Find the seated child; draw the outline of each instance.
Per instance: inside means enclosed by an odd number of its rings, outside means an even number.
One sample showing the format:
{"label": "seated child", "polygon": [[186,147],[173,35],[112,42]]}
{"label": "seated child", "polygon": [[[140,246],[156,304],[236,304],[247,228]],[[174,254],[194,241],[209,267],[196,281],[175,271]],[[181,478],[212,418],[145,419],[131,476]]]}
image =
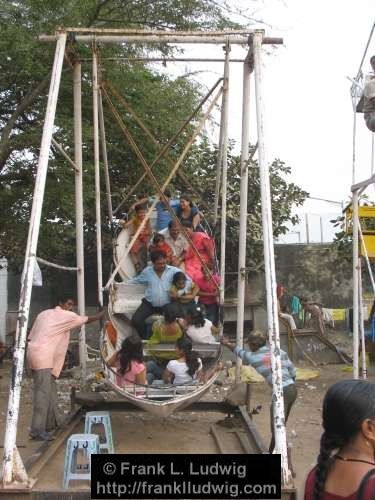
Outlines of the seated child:
{"label": "seated child", "polygon": [[202,344],[208,344],[213,343],[217,341],[214,335],[218,334],[218,328],[214,326],[210,320],[205,318],[204,311],[202,306],[197,305],[196,307],[189,310],[185,317],[186,328],[186,332],[189,338],[194,342]]}
{"label": "seated child", "polygon": [[170,360],[163,374],[163,379],[165,383],[173,383],[173,385],[178,385],[192,383],[196,382],[198,373],[202,368],[202,363],[199,357],[192,349],[192,343],[190,339],[186,337],[182,337],[176,341],[176,347],[177,359]]}
{"label": "seated child", "polygon": [[[164,318],[154,322],[152,326],[152,336],[147,340],[145,348],[159,344],[175,343],[183,334],[182,329],[177,320],[177,307],[173,304],[167,304],[164,308],[163,317]],[[152,352],[153,360],[147,362],[147,375],[148,383],[151,384],[155,379],[160,380],[166,364],[166,360],[172,359],[176,356],[174,352],[153,351]]]}
{"label": "seated child", "polygon": [[198,294],[199,290],[198,286],[193,282],[188,282],[186,275],[182,272],[177,272],[173,275],[172,284],[169,293],[172,302],[179,304],[181,313],[180,311],[181,316],[184,316],[189,309],[193,306],[195,307],[195,298]]}
{"label": "seated child", "polygon": [[211,273],[212,276],[208,273],[206,269],[202,267],[202,271],[203,277],[197,278],[196,282],[199,288],[198,297],[198,303],[203,304],[206,312],[206,317],[216,326],[218,326],[219,314],[219,307],[218,303],[219,291],[218,285],[220,284],[220,276],[214,272],[212,265],[211,266],[208,262],[207,267]]}
{"label": "seated child", "polygon": [[145,385],[147,383],[146,378],[146,368],[143,359],[143,347],[141,339],[138,335],[131,335],[122,341],[121,349],[115,353],[111,357],[107,362],[107,366],[114,367],[117,369],[116,383],[121,387],[125,387],[130,385],[137,384]]}
{"label": "seated child", "polygon": [[[130,250],[130,256],[135,267],[137,273],[140,273],[147,265],[147,252],[152,232],[150,221],[148,220]],[[128,228],[130,240],[132,239],[145,217],[147,212],[147,206],[142,204],[137,204],[135,207],[135,216],[131,218],[128,222],[120,221],[124,228]]]}
{"label": "seated child", "polygon": [[149,252],[157,251],[161,251],[165,253],[168,265],[172,265],[173,257],[173,253],[171,247],[166,243],[165,238],[162,234],[158,233],[156,233],[153,238],[153,241],[149,248]]}

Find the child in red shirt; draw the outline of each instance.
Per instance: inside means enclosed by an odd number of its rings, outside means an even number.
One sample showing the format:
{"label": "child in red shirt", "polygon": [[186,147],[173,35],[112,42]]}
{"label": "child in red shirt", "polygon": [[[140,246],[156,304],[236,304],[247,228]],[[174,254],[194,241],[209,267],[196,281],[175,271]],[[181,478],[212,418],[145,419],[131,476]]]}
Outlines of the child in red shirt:
{"label": "child in red shirt", "polygon": [[172,264],[173,257],[173,253],[171,247],[165,241],[165,237],[161,234],[158,233],[154,235],[154,236],[152,244],[149,249],[150,253],[154,251],[162,251],[166,256],[168,266]]}
{"label": "child in red shirt", "polygon": [[[147,251],[152,231],[150,221],[148,220],[133,245],[129,253],[135,267],[137,273],[141,272],[147,265]],[[131,218],[128,222],[120,221],[122,223],[123,227],[129,229],[129,235],[130,241],[145,218],[147,211],[147,205],[139,204],[134,206],[135,212],[135,216]]]}

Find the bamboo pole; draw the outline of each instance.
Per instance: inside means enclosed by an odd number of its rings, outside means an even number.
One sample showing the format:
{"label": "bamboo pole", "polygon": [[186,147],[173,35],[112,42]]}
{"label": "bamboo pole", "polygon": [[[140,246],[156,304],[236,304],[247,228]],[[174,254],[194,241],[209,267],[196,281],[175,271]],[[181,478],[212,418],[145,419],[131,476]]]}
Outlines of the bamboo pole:
{"label": "bamboo pole", "polygon": [[45,121],[43,129],[34,193],[23,271],[21,279],[21,288],[19,304],[19,311],[16,330],[15,347],[13,357],[13,369],[6,418],[6,425],[4,441],[4,451],[1,477],[4,488],[12,482],[13,470],[13,455],[16,444],[17,428],[19,413],[22,380],[24,364],[27,330],[31,299],[34,264],[37,248],[43,201],[52,135],[65,50],[66,34],[60,34],[57,41],[49,91]]}
{"label": "bamboo pole", "polygon": [[358,219],[358,192],[357,190],[353,192],[352,202],[353,206],[353,255],[352,259],[353,263],[353,379],[359,379],[359,367],[358,365],[359,361],[358,357],[359,343],[359,333],[358,329],[359,323],[358,307],[359,303],[359,278],[358,274],[359,254],[359,241],[358,234],[359,236]]}
{"label": "bamboo pole", "polygon": [[[78,314],[85,315],[85,280],[84,257],[84,237],[83,226],[84,222],[83,211],[83,173],[82,168],[83,164],[82,159],[82,125],[81,80],[81,63],[75,60],[73,70],[73,86],[74,108],[74,163],[76,167],[75,180],[75,198],[76,230],[76,257],[78,270],[77,271],[77,290]],[[82,325],[79,333],[79,356],[81,371],[81,380],[85,381],[87,377],[87,372],[86,361],[87,357],[85,325]]]}
{"label": "bamboo pole", "polygon": [[363,307],[362,284],[362,261],[359,257],[358,276],[358,282],[359,288],[358,292],[359,302],[359,325],[361,341],[362,366],[362,377],[365,381],[367,378],[367,373],[366,350],[365,341],[364,324]]}
{"label": "bamboo pole", "polygon": [[[78,34],[74,36],[74,41],[78,43],[140,43],[157,44],[164,43],[187,44],[225,44],[229,35],[230,37],[230,44],[245,45],[248,43],[248,36],[255,30],[250,30],[243,34],[222,34],[214,36],[210,36],[207,32],[196,32],[192,34],[188,33],[186,34],[177,32],[173,33],[166,31],[159,31],[154,34],[150,34],[146,32],[135,34],[114,34],[97,31],[92,34]],[[283,39],[281,38],[265,37],[262,44],[283,44]],[[42,42],[54,42],[59,35],[48,35],[42,34],[37,38]],[[71,31],[66,28],[65,32]]]}
{"label": "bamboo pole", "polygon": [[106,142],[105,128],[103,107],[101,90],[99,88],[99,121],[101,140],[102,148],[102,152],[104,167],[106,190],[107,207],[109,220],[111,227],[113,223],[113,213],[111,195],[111,191],[109,171]]}
{"label": "bamboo pole", "polygon": [[93,75],[93,121],[94,143],[94,157],[95,179],[95,195],[96,217],[96,232],[97,254],[97,284],[98,302],[100,309],[103,305],[103,293],[102,270],[102,248],[101,225],[101,212],[100,189],[99,138],[99,117],[98,106],[99,94],[98,75],[97,54],[94,49],[93,54],[93,65],[92,69]]}
{"label": "bamboo pole", "polygon": [[[222,100],[222,123],[223,121],[222,134],[221,154],[222,162],[222,184],[221,215],[221,228],[220,251],[220,290],[219,294],[220,300],[220,306],[223,307],[225,298],[225,269],[226,247],[226,220],[227,198],[227,162],[228,140],[228,129],[229,107],[229,66],[230,45],[228,40],[224,48],[225,52],[224,77]],[[223,321],[220,327],[223,328]]]}
{"label": "bamboo pole", "polygon": [[78,267],[63,266],[58,264],[53,263],[42,258],[38,257],[36,257],[36,260],[42,264],[51,267],[61,270],[72,271],[76,272],[78,271]]}
{"label": "bamboo pole", "polygon": [[272,399],[274,420],[275,452],[281,455],[282,480],[284,485],[289,484],[291,480],[291,474],[288,462],[283,396],[282,373],[280,350],[280,342],[276,288],[277,288],[275,268],[272,215],[270,183],[268,162],[266,158],[265,121],[263,90],[263,80],[261,54],[263,32],[256,32],[253,37],[254,65],[257,119],[259,164],[261,193],[263,237],[266,283],[268,330],[271,352],[272,377],[273,395]]}
{"label": "bamboo pole", "polygon": [[[244,312],[246,274],[245,270],[246,266],[246,244],[247,222],[248,188],[248,167],[250,134],[250,80],[253,69],[250,63],[252,49],[250,48],[247,57],[243,66],[243,92],[242,115],[241,155],[240,168],[241,181],[240,182],[240,215],[238,263],[237,313],[236,342],[237,347],[243,347]],[[236,362],[236,375],[235,377],[236,383],[240,383],[240,372],[242,364],[241,358],[237,357]]]}

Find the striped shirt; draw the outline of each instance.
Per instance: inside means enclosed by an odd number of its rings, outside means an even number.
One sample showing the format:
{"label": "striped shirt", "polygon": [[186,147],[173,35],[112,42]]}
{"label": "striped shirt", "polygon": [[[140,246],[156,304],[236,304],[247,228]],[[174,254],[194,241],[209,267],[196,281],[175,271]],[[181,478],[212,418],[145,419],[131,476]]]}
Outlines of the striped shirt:
{"label": "striped shirt", "polygon": [[[272,378],[271,357],[270,346],[264,346],[255,351],[246,351],[239,347],[235,347],[234,353],[244,361],[244,364],[250,365],[261,375],[265,378],[268,384],[272,386]],[[280,350],[282,373],[282,381],[283,387],[294,384],[296,373],[293,363],[289,360],[288,356],[284,351]]]}

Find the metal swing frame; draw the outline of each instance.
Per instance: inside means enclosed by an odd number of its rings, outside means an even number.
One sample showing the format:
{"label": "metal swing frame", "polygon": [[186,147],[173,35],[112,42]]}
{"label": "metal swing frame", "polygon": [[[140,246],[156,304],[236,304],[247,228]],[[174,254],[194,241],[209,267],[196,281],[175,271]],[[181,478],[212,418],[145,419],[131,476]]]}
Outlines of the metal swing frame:
{"label": "metal swing frame", "polygon": [[[262,57],[262,44],[283,44],[282,38],[265,37],[263,29],[210,32],[174,32],[113,29],[101,29],[61,28],[53,36],[41,35],[39,41],[56,43],[56,47],[37,171],[32,209],[22,277],[12,377],[8,402],[2,471],[2,489],[10,489],[17,484],[27,488],[30,484],[16,446],[16,440],[24,362],[27,329],[32,289],[32,279],[37,247],[50,149],[67,37],[73,38],[76,43],[142,43],[157,44],[161,42],[170,43],[216,44],[248,46],[248,52],[243,64],[243,104],[241,150],[240,226],[238,270],[238,302],[237,345],[243,345],[243,328],[244,312],[248,173],[250,133],[250,85],[251,75],[254,71],[258,141],[258,151],[261,187],[262,215],[267,301],[268,333],[271,349],[276,454],[281,453],[282,481],[285,486],[291,483],[291,477],[288,462],[284,414],[279,329],[277,308],[276,287],[269,172],[265,146],[267,141],[265,132]],[[85,308],[84,283],[82,159],[81,74],[81,61],[74,59],[73,65],[74,119],[74,160],[69,161],[75,167],[76,195],[77,289],[79,314],[84,314]],[[97,253],[98,279],[98,303],[103,305],[103,295],[101,247],[100,180],[99,157],[99,135],[101,135],[104,160],[108,207],[111,215],[108,163],[106,156],[104,124],[99,85],[97,59],[94,51],[92,60],[93,74],[93,116]],[[230,58],[225,57],[224,84],[218,168],[222,178],[221,185],[222,210],[226,199],[228,103],[229,67]],[[86,347],[85,332],[82,328],[79,336],[82,379],[86,379]],[[221,263],[220,268],[223,278],[225,271],[225,237],[226,223],[224,210],[221,222]],[[215,204],[217,207],[220,190],[217,186]],[[221,284],[220,299],[224,298],[224,283]],[[237,363],[237,379],[241,364]]]}

